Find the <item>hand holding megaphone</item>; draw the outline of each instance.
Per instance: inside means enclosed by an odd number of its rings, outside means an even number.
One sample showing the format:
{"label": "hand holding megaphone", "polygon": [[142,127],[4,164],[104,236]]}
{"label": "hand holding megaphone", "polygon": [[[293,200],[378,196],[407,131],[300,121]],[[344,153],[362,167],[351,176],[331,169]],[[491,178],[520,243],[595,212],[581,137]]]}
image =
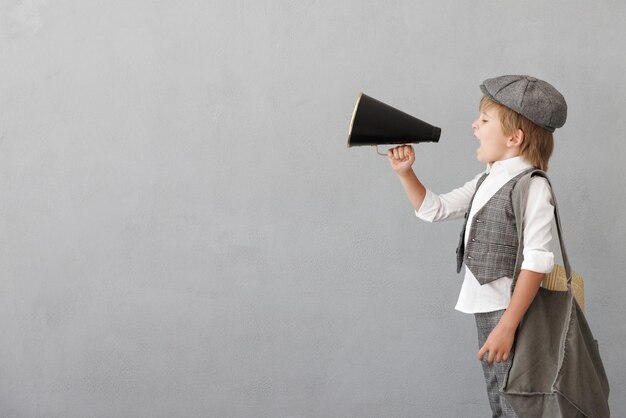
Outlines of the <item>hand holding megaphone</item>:
{"label": "hand holding megaphone", "polygon": [[409,170],[410,170],[412,165],[415,160],[415,153],[413,147],[410,145],[401,145],[396,147],[392,148],[387,151],[387,155],[390,162],[392,168],[396,173],[400,174]]}

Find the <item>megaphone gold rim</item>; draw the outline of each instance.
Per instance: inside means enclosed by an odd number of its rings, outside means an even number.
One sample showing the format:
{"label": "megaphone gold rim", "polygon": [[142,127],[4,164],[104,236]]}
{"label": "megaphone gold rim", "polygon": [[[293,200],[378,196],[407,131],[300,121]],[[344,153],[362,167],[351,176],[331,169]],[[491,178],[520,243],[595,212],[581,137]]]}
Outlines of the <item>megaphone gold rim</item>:
{"label": "megaphone gold rim", "polygon": [[363,93],[361,92],[358,97],[353,112],[351,120],[349,132],[347,140],[347,147],[350,147],[350,141],[354,122],[355,118]]}

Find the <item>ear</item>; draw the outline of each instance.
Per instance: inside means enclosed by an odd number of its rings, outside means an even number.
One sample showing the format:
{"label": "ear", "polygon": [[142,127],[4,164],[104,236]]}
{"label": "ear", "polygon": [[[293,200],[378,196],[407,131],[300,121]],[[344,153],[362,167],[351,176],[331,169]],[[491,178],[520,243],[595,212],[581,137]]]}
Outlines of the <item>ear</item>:
{"label": "ear", "polygon": [[509,138],[508,145],[514,147],[521,146],[524,140],[524,133],[521,129],[517,129],[511,137]]}

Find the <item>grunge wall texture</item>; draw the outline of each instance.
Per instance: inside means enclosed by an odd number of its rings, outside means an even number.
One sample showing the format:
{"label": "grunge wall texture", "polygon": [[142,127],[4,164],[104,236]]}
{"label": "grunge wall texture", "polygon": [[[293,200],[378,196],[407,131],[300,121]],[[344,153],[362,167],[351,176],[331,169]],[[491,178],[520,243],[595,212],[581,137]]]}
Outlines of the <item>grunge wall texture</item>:
{"label": "grunge wall texture", "polygon": [[625,197],[626,3],[618,1],[316,1],[135,1],[5,0],[0,6],[0,417],[477,417],[489,415],[473,318],[453,310],[463,276],[455,274],[455,248],[461,221],[430,225],[417,220],[388,162],[369,148],[346,148],[347,131],[356,97],[361,91],[443,128],[440,143],[417,145],[416,174],[436,193],[452,190],[485,168],[475,158],[476,143],[469,124],[476,117],[482,79],[508,73],[530,74],[552,82],[565,96],[569,105],[568,123],[556,133],[556,148],[549,172],[558,195],[572,265],[586,280],[587,317],[598,341],[612,386],[611,405],[614,416],[626,416],[626,372],[623,360],[626,233]]}

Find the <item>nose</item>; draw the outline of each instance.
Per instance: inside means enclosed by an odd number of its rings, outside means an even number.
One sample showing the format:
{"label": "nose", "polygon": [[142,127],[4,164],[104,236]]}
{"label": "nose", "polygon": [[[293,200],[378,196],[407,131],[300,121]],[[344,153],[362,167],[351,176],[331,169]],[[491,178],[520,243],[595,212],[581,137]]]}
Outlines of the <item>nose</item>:
{"label": "nose", "polygon": [[474,130],[478,129],[478,119],[476,119],[476,120],[472,122],[471,126]]}

